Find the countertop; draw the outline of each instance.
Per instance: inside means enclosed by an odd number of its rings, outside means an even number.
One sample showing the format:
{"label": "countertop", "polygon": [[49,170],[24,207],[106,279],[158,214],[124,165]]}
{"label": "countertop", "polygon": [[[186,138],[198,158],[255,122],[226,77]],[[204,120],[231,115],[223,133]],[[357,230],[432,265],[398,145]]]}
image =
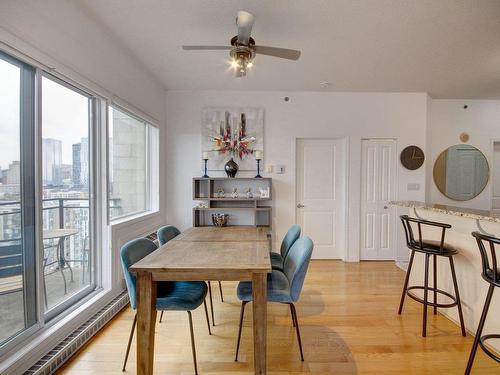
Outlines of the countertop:
{"label": "countertop", "polygon": [[391,201],[390,204],[396,206],[427,210],[461,217],[500,223],[500,214],[492,211],[466,208],[459,207],[446,205],[429,203],[417,201]]}

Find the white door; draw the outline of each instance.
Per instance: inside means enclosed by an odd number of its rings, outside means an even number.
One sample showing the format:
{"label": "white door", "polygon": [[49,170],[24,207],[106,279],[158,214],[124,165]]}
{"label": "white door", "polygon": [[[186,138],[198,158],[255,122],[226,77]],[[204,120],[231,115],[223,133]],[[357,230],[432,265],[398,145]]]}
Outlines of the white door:
{"label": "white door", "polygon": [[345,255],[345,230],[346,226],[345,213],[346,165],[345,166],[347,148],[345,140],[339,139],[298,139],[296,147],[297,185],[296,215],[298,224],[302,226],[302,233],[310,237],[314,243],[313,259],[343,259]]}
{"label": "white door", "polygon": [[361,213],[361,260],[395,260],[395,214],[388,202],[395,199],[397,158],[395,140],[362,140]]}

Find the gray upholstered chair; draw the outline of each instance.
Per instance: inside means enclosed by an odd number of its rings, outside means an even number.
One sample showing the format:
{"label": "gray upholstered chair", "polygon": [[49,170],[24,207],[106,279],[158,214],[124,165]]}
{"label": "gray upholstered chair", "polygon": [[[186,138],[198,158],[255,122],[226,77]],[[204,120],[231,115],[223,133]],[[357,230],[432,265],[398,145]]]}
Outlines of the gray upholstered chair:
{"label": "gray upholstered chair", "polygon": [[289,250],[297,239],[300,237],[301,231],[301,227],[296,224],[290,227],[283,239],[281,245],[280,249],[280,253],[275,252],[271,251],[270,255],[272,268],[283,271],[284,261],[287,255]]}
{"label": "gray upholstered chair", "polygon": [[[209,334],[211,334],[205,297],[207,293],[207,286],[204,281],[176,282],[157,282],[157,289],[156,309],[159,311],[171,310],[176,311],[188,311],[191,338],[192,350],[195,372],[197,375],[197,365],[191,311],[204,304]],[[136,289],[136,277],[129,269],[132,265],[157,249],[156,244],[151,240],[144,238],[138,238],[123,245],[120,252],[121,262],[124,274],[131,307],[135,310],[137,306]],[[126,365],[137,320],[137,316],[135,315],[130,334],[122,371],[125,371]]]}
{"label": "gray upholstered chair", "polygon": [[[295,327],[302,361],[304,361],[298,318],[294,303],[299,299],[306,274],[311,257],[313,248],[313,241],[308,237],[301,237],[297,239],[289,250],[284,263],[284,271],[274,270],[267,276],[267,301],[286,304],[290,306],[292,322]],[[245,307],[247,303],[252,301],[252,283],[247,281],[239,283],[237,290],[238,298],[242,301],[238,335],[235,361],[237,361],[240,344]]]}
{"label": "gray upholstered chair", "polygon": [[[170,225],[166,225],[157,230],[157,237],[160,245],[163,245],[177,236],[181,233],[177,227]],[[210,301],[212,323],[215,327],[214,313],[212,293],[211,283],[208,280],[209,301]],[[221,302],[224,302],[221,282],[219,280],[219,289],[221,298]],[[162,322],[163,312],[162,310],[160,317],[160,323]]]}

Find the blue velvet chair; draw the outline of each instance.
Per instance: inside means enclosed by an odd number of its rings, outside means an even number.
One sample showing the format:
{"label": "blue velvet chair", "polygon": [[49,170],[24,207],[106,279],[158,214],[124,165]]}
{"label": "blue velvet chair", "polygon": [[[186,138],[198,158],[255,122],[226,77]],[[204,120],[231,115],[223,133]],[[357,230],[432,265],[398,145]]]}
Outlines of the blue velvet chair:
{"label": "blue velvet chair", "polygon": [[[174,226],[170,225],[166,225],[157,230],[157,237],[159,241],[160,245],[163,245],[180,234],[179,229]],[[209,298],[211,310],[211,314],[212,322],[213,326],[215,326],[214,314],[212,292],[211,283],[209,280],[208,282]],[[219,287],[221,299],[221,302],[224,302],[221,282],[219,280]],[[160,316],[160,324],[163,316],[163,310]]]}
{"label": "blue velvet chair", "polygon": [[[208,312],[205,300],[207,292],[207,286],[204,281],[186,282],[157,282],[157,292],[156,309],[159,311],[171,310],[176,311],[188,311],[195,374],[197,374],[197,365],[191,311],[204,304],[209,334],[211,334],[208,318]],[[136,276],[129,269],[132,265],[157,249],[156,244],[151,240],[144,238],[139,238],[128,242],[122,246],[120,253],[121,261],[131,306],[134,311],[137,307],[136,288]],[[137,316],[135,315],[130,334],[123,367],[122,371],[125,371],[127,361],[134,333],[137,320]]]}
{"label": "blue velvet chair", "polygon": [[[311,257],[313,248],[313,243],[310,238],[305,236],[297,239],[289,250],[284,263],[284,271],[274,270],[267,276],[267,301],[279,303],[289,304],[292,318],[292,323],[296,330],[302,362],[304,360],[298,319],[294,303],[299,299],[306,274]],[[238,298],[242,301],[236,352],[235,361],[237,361],[240,344],[245,307],[247,303],[252,301],[252,283],[248,281],[244,281],[239,283],[237,290]]]}
{"label": "blue velvet chair", "polygon": [[296,224],[291,226],[284,237],[282,241],[280,249],[280,253],[275,252],[271,251],[270,255],[272,268],[278,270],[283,271],[284,267],[284,261],[287,255],[289,250],[294,243],[300,236],[301,232],[301,227]]}

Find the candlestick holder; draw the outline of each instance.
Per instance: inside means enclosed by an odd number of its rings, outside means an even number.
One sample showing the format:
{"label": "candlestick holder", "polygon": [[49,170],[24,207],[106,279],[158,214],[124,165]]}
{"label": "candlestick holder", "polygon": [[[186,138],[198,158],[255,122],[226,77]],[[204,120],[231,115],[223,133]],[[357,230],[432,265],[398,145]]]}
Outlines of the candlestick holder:
{"label": "candlestick holder", "polygon": [[204,161],[204,176],[203,174],[202,178],[209,178],[208,174],[207,173],[207,165],[208,159],[203,159]]}
{"label": "candlestick holder", "polygon": [[256,159],[257,163],[257,176],[256,174],[255,178],[262,178],[262,176],[260,174],[260,163],[261,159]]}

